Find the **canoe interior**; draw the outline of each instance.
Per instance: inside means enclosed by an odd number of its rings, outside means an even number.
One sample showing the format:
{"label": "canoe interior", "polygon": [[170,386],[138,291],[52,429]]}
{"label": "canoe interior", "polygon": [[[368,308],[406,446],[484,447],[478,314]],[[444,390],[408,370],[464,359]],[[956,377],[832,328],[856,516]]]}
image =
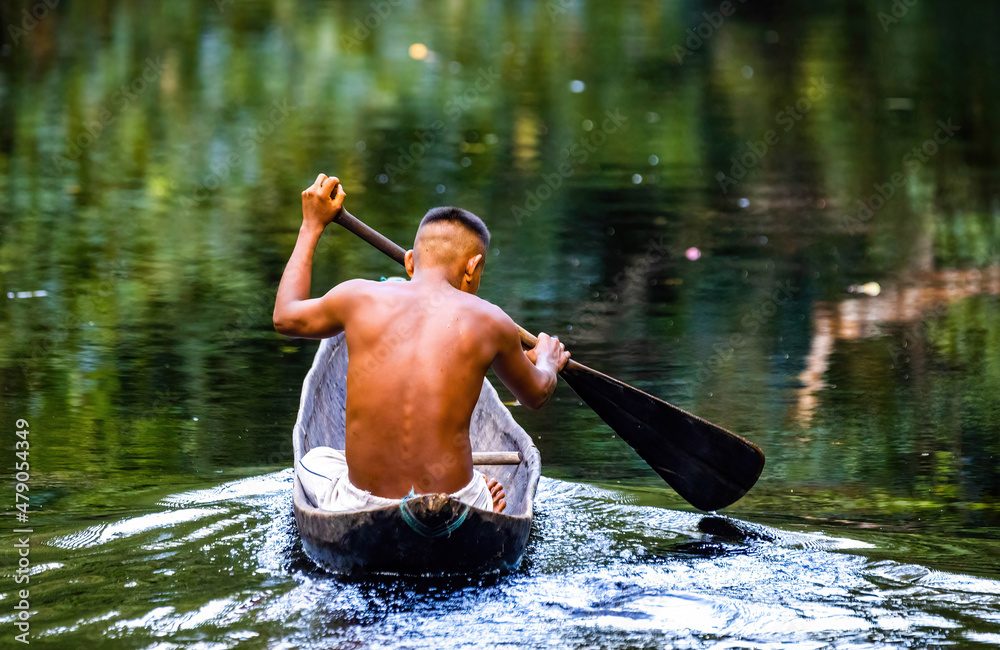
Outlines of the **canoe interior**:
{"label": "canoe interior", "polygon": [[[532,504],[540,473],[540,457],[530,437],[517,423],[486,380],[472,418],[470,430],[473,451],[520,451],[524,460],[518,465],[476,466],[479,470],[502,481],[507,493],[507,507],[503,515],[467,507],[447,495],[425,495],[409,502],[410,509],[431,527],[464,515],[464,523],[448,536],[431,538],[419,534],[404,522],[399,507],[393,506],[360,512],[336,513],[320,510],[307,499],[296,478],[293,497],[296,519],[305,549],[312,559],[329,570],[341,573],[381,572],[402,573],[463,573],[515,569],[524,552],[533,514]],[[343,335],[323,340],[304,383],[298,418],[292,435],[296,470],[300,458],[314,446],[345,447],[347,347]]]}

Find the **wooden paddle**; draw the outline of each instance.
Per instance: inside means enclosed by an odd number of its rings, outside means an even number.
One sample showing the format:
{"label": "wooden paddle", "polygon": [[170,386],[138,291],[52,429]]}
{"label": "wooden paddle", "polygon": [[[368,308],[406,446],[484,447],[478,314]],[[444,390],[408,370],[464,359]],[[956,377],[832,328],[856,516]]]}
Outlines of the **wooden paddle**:
{"label": "wooden paddle", "polygon": [[[708,511],[724,508],[741,498],[757,481],[765,461],[762,450],[750,441],[658,398],[571,359],[560,374],[570,387],[682,497],[697,508]],[[404,264],[405,250],[352,215],[345,209],[333,220],[399,263]],[[527,349],[534,347],[537,338],[519,326],[522,345]]]}

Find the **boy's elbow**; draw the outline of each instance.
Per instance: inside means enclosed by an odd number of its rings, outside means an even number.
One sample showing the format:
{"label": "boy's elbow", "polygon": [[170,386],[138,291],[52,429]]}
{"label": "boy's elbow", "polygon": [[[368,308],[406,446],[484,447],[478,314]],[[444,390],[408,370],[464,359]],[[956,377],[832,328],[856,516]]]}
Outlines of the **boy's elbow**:
{"label": "boy's elbow", "polygon": [[520,402],[530,410],[539,410],[547,404],[553,394],[555,386],[555,382],[540,388],[525,399]]}
{"label": "boy's elbow", "polygon": [[547,401],[546,399],[539,399],[534,397],[526,400],[520,400],[521,405],[525,407],[530,410],[535,411],[541,409]]}
{"label": "boy's elbow", "polygon": [[296,336],[297,330],[293,321],[277,311],[276,310],[272,316],[272,323],[274,328],[277,332],[286,336]]}

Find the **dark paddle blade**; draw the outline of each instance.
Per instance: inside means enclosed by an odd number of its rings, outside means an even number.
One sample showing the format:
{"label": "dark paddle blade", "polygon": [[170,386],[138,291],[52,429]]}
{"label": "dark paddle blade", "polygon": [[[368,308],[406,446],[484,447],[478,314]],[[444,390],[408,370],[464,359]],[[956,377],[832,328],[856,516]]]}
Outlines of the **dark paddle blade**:
{"label": "dark paddle blade", "polygon": [[750,441],[618,380],[582,365],[571,363],[560,373],[569,386],[683,498],[699,509],[709,511],[721,509],[740,499],[757,481],[765,463],[762,451]]}

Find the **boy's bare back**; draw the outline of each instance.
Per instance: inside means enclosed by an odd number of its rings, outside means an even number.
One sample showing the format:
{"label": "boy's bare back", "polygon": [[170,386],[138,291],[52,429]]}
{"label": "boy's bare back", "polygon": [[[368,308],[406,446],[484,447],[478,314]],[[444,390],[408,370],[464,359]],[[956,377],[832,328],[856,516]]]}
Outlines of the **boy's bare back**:
{"label": "boy's bare back", "polygon": [[351,483],[380,496],[399,499],[413,489],[418,493],[458,491],[468,483],[472,470],[469,425],[486,374],[501,346],[502,312],[487,302],[446,285],[425,286],[412,282],[383,282],[357,281],[350,283],[351,307],[344,322],[350,359],[347,383],[347,459]]}

